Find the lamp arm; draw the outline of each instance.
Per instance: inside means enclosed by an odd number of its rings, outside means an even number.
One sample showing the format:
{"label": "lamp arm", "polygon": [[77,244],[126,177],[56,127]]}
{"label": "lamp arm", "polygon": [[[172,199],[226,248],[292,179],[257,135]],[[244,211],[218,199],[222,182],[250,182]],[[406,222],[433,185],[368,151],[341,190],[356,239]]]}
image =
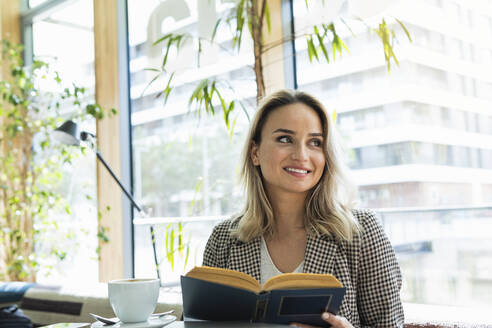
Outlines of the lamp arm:
{"label": "lamp arm", "polygon": [[122,184],[111,169],[102,156],[99,151],[96,150],[96,155],[97,157],[108,171],[113,178],[118,184],[125,194],[129,199],[134,207],[141,213],[143,213],[145,217],[146,216],[142,209],[141,208],[135,201],[133,197]]}
{"label": "lamp arm", "polygon": [[[113,178],[118,184],[128,198],[131,202],[134,207],[139,211],[143,217],[147,217],[147,215],[135,201],[133,197],[127,190],[116,176],[104,159],[98,150],[95,151],[97,157],[108,171]],[[157,256],[154,229],[152,225],[150,227],[152,247],[153,247],[153,253],[156,270],[158,280],[161,281],[159,269],[159,264]]]}

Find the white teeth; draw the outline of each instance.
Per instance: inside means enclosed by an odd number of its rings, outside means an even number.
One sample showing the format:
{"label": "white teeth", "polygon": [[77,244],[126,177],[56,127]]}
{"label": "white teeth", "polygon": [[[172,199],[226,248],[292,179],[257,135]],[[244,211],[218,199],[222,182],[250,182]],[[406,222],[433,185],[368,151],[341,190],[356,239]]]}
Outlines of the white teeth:
{"label": "white teeth", "polygon": [[286,168],[287,171],[299,173],[306,174],[309,172],[306,170],[291,168]]}

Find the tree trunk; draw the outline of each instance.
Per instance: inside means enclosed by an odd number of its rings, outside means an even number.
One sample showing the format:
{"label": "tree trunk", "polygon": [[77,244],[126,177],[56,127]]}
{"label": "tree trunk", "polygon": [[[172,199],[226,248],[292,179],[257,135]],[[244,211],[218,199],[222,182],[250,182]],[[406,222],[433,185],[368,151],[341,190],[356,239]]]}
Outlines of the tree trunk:
{"label": "tree trunk", "polygon": [[262,59],[263,49],[263,39],[262,35],[263,21],[264,0],[261,1],[257,0],[252,0],[251,11],[251,30],[254,48],[254,69],[256,81],[257,89],[257,95],[256,99],[258,104],[261,99],[265,96],[265,87],[263,73],[263,63]]}

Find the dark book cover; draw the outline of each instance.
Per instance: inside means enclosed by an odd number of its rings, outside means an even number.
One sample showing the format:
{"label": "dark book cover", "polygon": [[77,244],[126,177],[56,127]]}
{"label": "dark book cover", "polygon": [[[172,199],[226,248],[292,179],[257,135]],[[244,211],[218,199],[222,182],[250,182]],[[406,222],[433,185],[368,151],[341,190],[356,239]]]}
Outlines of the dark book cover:
{"label": "dark book cover", "polygon": [[345,288],[287,289],[267,291],[259,294],[242,289],[193,278],[182,276],[181,283],[183,302],[183,314],[185,318],[218,321],[243,321],[288,324],[292,322],[297,322],[320,326],[327,326],[326,322],[321,319],[321,313],[325,311],[337,314],[345,293]]}

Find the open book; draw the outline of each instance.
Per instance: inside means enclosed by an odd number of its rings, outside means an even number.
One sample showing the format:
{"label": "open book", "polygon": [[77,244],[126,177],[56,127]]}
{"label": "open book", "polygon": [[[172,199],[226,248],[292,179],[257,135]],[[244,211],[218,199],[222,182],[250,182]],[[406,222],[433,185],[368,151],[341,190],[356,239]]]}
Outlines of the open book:
{"label": "open book", "polygon": [[325,311],[337,314],[346,290],[334,276],[327,274],[293,273],[282,274],[268,280],[262,288],[258,281],[245,273],[232,270],[202,266],[194,268],[184,276],[181,277],[181,283],[183,299],[183,313],[185,318],[220,321],[249,321],[287,324],[291,322],[298,322],[321,326],[328,325],[321,318],[321,313]]}

